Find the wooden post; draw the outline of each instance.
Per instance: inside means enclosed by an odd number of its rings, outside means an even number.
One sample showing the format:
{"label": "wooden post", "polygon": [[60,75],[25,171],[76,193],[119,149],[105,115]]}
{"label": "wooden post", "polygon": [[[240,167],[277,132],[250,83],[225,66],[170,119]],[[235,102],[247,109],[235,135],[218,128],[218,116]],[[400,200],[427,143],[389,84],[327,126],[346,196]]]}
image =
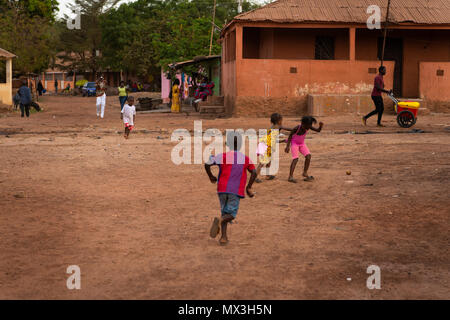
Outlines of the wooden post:
{"label": "wooden post", "polygon": [[213,14],[211,30],[210,45],[209,51],[209,55],[211,55],[212,49],[212,44],[214,31],[215,17],[216,4],[216,0],[214,0]]}
{"label": "wooden post", "polygon": [[[3,102],[8,105],[12,105],[13,104],[12,95],[12,58],[7,58],[6,61],[6,82],[8,87],[8,91],[9,93]],[[1,98],[0,100],[1,102]]]}
{"label": "wooden post", "polygon": [[381,62],[381,66],[383,66],[384,58],[385,46],[387,34],[388,21],[389,17],[390,1],[391,0],[388,0],[387,11],[385,23],[385,27],[384,34],[382,50]]}
{"label": "wooden post", "polygon": [[355,27],[351,27],[350,29],[349,27],[349,59],[350,61],[354,61],[355,60],[356,52],[355,54],[356,48],[355,42],[356,38],[355,34],[356,29]]}

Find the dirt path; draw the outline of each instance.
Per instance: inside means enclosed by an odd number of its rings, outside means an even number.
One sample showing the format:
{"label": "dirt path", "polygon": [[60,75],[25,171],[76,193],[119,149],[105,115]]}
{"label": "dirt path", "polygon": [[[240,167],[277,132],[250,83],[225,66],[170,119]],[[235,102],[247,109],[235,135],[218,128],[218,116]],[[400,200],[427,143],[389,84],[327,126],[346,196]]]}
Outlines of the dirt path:
{"label": "dirt path", "polygon": [[[194,117],[166,114],[137,114],[136,129],[127,142],[123,138],[117,97],[108,97],[105,120],[96,120],[94,98],[43,97],[44,112],[32,114],[29,119],[21,119],[17,113],[0,115],[0,228],[0,299],[318,299],[450,299],[449,241],[450,115],[421,116],[414,128],[425,130],[425,133],[408,134],[398,127],[392,114],[385,116],[387,128],[377,129],[373,118],[365,129],[357,116],[322,118],[326,125],[321,134],[310,133],[307,142],[312,154],[311,172],[317,179],[312,183],[302,182],[295,185],[286,182],[291,156],[282,153],[277,179],[255,185],[256,198],[242,200],[237,220],[230,228],[230,245],[221,247],[208,236],[210,222],[218,213],[219,205],[214,186],[210,184],[202,165],[175,165],[169,160],[173,146],[169,136],[175,128],[193,129]],[[267,128],[269,119],[234,118],[203,121],[203,128]],[[381,290],[367,290],[367,267],[373,263],[381,268]],[[66,269],[70,264],[81,267],[81,290],[68,290]],[[293,126],[299,121],[298,117],[285,119],[285,126]],[[345,132],[370,130],[381,134],[349,134]]]}

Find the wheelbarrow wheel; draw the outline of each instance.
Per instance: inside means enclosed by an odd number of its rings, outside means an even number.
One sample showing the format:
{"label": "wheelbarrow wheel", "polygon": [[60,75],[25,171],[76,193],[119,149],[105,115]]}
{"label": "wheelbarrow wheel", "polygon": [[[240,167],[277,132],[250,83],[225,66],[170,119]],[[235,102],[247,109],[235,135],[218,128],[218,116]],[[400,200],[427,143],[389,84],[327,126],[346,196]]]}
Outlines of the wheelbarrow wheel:
{"label": "wheelbarrow wheel", "polygon": [[414,115],[411,111],[407,110],[402,110],[397,116],[397,121],[399,125],[400,126],[404,128],[408,128],[414,125],[416,121],[416,119]]}

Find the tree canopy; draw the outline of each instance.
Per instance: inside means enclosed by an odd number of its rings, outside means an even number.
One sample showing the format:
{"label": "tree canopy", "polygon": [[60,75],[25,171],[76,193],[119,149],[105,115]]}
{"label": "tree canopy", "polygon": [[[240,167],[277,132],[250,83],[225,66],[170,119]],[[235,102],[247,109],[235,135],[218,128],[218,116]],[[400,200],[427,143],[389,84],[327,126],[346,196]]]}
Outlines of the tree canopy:
{"label": "tree canopy", "polygon": [[[97,72],[101,70],[128,71],[141,76],[156,75],[170,63],[191,59],[196,56],[209,55],[214,0],[138,0],[118,5],[119,0],[75,0],[70,7],[81,12],[80,29],[69,29],[66,22],[73,19],[66,15],[61,19],[55,20],[58,4],[57,0],[0,0],[0,24],[7,27],[0,30],[0,46],[20,56],[14,67],[20,72],[40,72],[58,58],[60,68],[80,72]],[[217,0],[214,24],[220,29],[237,15],[237,0]],[[213,37],[212,54],[220,54],[219,32],[216,28]],[[243,2],[243,11],[250,10],[258,6],[249,2]]]}
{"label": "tree canopy", "polygon": [[14,64],[14,72],[19,74],[34,73],[40,72],[46,69],[55,53],[55,49],[56,39],[53,32],[54,20],[58,3],[54,0],[26,0],[22,1],[6,0],[0,0],[0,47],[13,53],[18,56]]}

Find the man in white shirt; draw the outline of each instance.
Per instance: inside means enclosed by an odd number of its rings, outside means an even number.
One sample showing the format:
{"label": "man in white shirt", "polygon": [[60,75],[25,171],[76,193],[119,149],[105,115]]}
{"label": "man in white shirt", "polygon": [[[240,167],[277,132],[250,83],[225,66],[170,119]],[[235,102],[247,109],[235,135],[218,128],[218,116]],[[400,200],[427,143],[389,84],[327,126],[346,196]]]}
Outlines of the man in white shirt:
{"label": "man in white shirt", "polygon": [[121,112],[121,117],[123,120],[125,127],[124,135],[125,139],[128,139],[130,131],[133,129],[136,112],[136,110],[134,104],[134,97],[128,95],[127,102],[124,106]]}
{"label": "man in white shirt", "polygon": [[100,77],[96,84],[96,99],[97,117],[99,117],[99,115],[102,119],[104,116],[105,107],[106,101],[106,85],[104,80],[103,77]]}

